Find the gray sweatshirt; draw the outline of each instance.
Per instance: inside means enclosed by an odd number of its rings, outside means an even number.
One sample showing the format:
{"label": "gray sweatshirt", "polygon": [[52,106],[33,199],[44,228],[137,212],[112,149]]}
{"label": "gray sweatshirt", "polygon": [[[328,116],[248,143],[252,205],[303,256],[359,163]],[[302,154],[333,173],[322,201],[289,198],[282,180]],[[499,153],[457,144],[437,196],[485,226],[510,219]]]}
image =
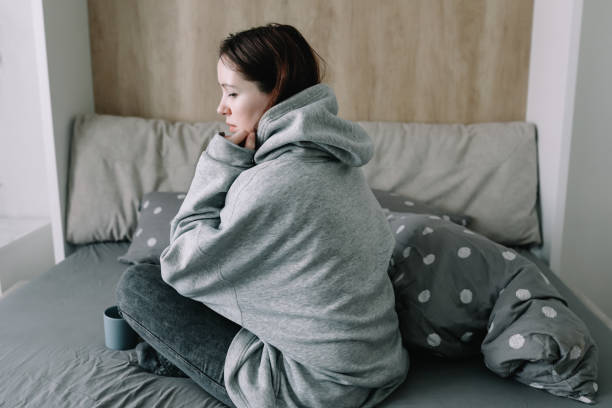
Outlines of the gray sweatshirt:
{"label": "gray sweatshirt", "polygon": [[224,383],[232,401],[239,407],[267,408],[272,407],[373,407],[405,380],[409,364],[408,355],[402,345],[394,303],[394,294],[387,270],[394,242],[389,226],[359,167],[368,162],[373,154],[373,144],[363,129],[354,123],[337,117],[337,102],[331,87],[318,83],[269,109],[259,121],[256,152],[235,145],[217,133],[200,157],[189,191],[178,213],[171,223],[170,243],[160,256],[162,279],[184,296],[195,299],[243,327],[231,342],[224,366]]}

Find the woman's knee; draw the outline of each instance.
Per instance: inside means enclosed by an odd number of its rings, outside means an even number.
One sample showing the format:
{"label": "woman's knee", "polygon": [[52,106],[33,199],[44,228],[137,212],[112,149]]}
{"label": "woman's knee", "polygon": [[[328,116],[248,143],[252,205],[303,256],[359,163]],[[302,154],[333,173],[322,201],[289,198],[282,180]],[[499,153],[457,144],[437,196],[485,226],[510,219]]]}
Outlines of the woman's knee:
{"label": "woman's knee", "polygon": [[148,264],[137,264],[127,268],[122,274],[115,288],[115,297],[120,310],[123,310],[129,313],[148,307],[153,300],[153,294],[161,281],[160,265]]}

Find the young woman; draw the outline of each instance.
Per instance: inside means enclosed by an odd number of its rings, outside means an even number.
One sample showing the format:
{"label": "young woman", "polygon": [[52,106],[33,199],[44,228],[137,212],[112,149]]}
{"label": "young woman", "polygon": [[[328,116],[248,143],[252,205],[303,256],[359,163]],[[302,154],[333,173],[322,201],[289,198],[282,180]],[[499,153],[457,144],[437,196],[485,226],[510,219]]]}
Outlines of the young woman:
{"label": "young woman", "polygon": [[228,36],[221,44],[217,69],[222,95],[217,111],[226,118],[230,134],[217,133],[200,157],[190,189],[176,217],[171,221],[170,244],[162,253],[159,265],[137,265],[127,269],[117,289],[118,304],[125,317],[144,340],[222,402],[239,407],[372,407],[384,400],[405,378],[408,368],[408,355],[401,342],[392,285],[387,275],[394,239],[384,215],[359,168],[370,160],[374,146],[365,131],[356,124],[337,117],[338,106],[332,89],[321,82],[316,54],[296,29],[287,25],[270,24]]}

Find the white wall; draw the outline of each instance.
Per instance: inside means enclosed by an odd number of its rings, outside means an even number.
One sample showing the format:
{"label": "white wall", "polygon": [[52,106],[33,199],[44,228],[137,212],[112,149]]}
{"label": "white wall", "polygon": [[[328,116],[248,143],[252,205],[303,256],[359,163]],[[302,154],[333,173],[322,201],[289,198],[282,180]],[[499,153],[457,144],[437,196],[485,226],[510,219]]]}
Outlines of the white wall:
{"label": "white wall", "polygon": [[36,60],[36,48],[31,5],[29,1],[0,0],[0,217],[35,217],[50,218],[47,185],[45,177],[46,162],[42,135],[43,129],[40,107],[40,90]]}
{"label": "white wall", "polygon": [[67,172],[69,163],[69,145],[74,116],[79,113],[94,112],[93,84],[92,75],[87,4],[86,0],[31,0],[32,4],[37,48],[37,57],[38,77],[41,84],[41,97],[40,101],[46,157],[56,159],[47,161],[47,176],[49,187],[49,202],[52,226],[55,260],[59,263],[72,249],[65,243],[63,217],[66,207]]}
{"label": "white wall", "polygon": [[567,167],[570,145],[579,39],[582,8],[582,0],[535,0],[533,20],[526,120],[537,125],[539,171],[541,216],[543,240],[541,257],[548,261],[554,272],[558,273],[561,256],[561,241],[563,234],[563,222],[565,207],[565,189],[567,185]]}
{"label": "white wall", "polygon": [[612,269],[609,258],[612,253],[612,181],[612,161],[609,156],[612,149],[612,127],[609,120],[612,115],[612,83],[609,78],[612,67],[612,27],[607,20],[612,13],[612,3],[608,0],[535,0],[527,111],[527,120],[536,123],[538,130],[540,193],[544,244],[540,255],[549,261],[550,266],[588,307],[612,328],[612,297],[607,293],[612,286]]}
{"label": "white wall", "polygon": [[65,203],[70,136],[74,116],[79,113],[94,112],[94,107],[87,2],[83,0],[0,0],[0,217],[45,217],[51,220],[55,262],[61,261],[70,249],[65,245],[63,218]]}
{"label": "white wall", "polygon": [[612,87],[612,25],[609,20],[612,15],[612,2],[608,0],[589,0],[584,2],[573,120],[573,127],[569,160],[567,187],[561,258],[559,274],[566,283],[589,299],[610,318],[612,314],[612,244]]}

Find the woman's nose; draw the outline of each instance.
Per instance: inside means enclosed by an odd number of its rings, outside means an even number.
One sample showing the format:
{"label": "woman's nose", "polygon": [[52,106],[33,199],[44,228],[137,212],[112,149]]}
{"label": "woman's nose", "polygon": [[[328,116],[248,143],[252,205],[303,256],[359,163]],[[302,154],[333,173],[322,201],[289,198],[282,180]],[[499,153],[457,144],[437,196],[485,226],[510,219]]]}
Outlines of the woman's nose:
{"label": "woman's nose", "polygon": [[223,103],[223,99],[219,104],[217,108],[217,113],[221,115],[227,115],[229,112],[229,108]]}

